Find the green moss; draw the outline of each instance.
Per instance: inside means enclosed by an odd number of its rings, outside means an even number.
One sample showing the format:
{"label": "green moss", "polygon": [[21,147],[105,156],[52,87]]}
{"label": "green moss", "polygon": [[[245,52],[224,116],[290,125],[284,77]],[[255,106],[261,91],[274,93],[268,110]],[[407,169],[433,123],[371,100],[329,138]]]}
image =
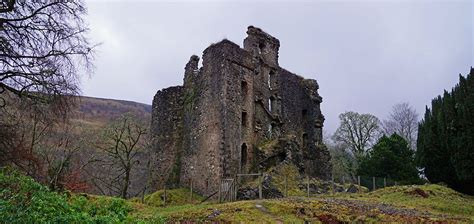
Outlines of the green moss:
{"label": "green moss", "polygon": [[[144,216],[149,216],[154,213],[159,214],[163,217],[166,217],[166,222],[181,222],[190,221],[194,223],[206,222],[210,221],[220,223],[218,222],[257,223],[274,223],[278,217],[270,212],[262,212],[256,205],[257,201],[241,201],[222,204],[208,204],[186,205],[175,206],[156,208],[153,210],[148,210],[148,214]],[[143,216],[143,214],[136,214],[136,216]],[[211,218],[212,214],[218,214]]]}
{"label": "green moss", "polygon": [[175,161],[172,168],[171,172],[167,180],[166,181],[166,185],[169,187],[174,187],[178,186],[180,178],[181,166],[181,152],[178,152],[176,156]]}
{"label": "green moss", "polygon": [[462,194],[444,186],[433,184],[428,185],[421,185],[399,186],[390,187],[377,190],[376,191],[364,194],[348,195],[340,195],[340,197],[349,197],[361,200],[374,201],[392,204],[393,205],[419,209],[439,214],[451,214],[470,219],[474,221],[474,197]]}
{"label": "green moss", "polygon": [[186,92],[183,99],[184,107],[187,111],[192,110],[194,103],[194,102],[196,98],[196,92],[194,88],[192,88],[187,91]]}
{"label": "green moss", "polygon": [[275,149],[278,149],[282,146],[278,145],[282,142],[289,141],[296,139],[296,136],[292,135],[285,135],[287,136],[282,136],[276,139],[267,139],[263,141],[258,144],[257,145],[258,150],[259,150],[264,153],[267,154],[271,153],[275,151]]}
{"label": "green moss", "polygon": [[[180,222],[217,222],[264,223],[301,223],[307,221],[313,223],[317,223],[331,220],[339,222],[348,222],[377,223],[384,222],[405,223],[432,222],[436,221],[445,222],[448,220],[459,222],[469,222],[465,219],[458,219],[452,216],[452,210],[443,213],[443,216],[426,216],[420,217],[402,216],[395,214],[386,214],[377,209],[366,211],[345,203],[335,203],[324,199],[316,198],[293,197],[278,200],[244,201],[221,204],[205,203],[207,204],[194,204],[172,205],[164,207],[157,207],[140,204],[135,205],[136,211],[131,215],[137,220],[142,220],[147,223]],[[352,201],[356,196],[365,203],[378,204],[377,200],[386,203],[386,200],[390,201],[390,199],[383,199],[380,197],[392,198],[405,196],[392,194],[401,191],[396,189],[384,189],[376,192],[355,195],[350,193]],[[437,196],[451,198],[462,197],[466,197],[452,190],[434,187],[428,189]],[[472,205],[473,201],[472,197],[467,197],[463,203],[467,206]],[[425,206],[430,203],[427,201],[420,201],[416,206]],[[186,196],[186,190],[178,194]],[[403,203],[394,207],[406,207]],[[463,214],[469,214],[470,210],[466,210]],[[343,194],[335,196],[343,198]],[[404,191],[403,195],[410,194]],[[423,186],[418,186],[424,190]],[[212,214],[217,214],[213,218]],[[435,200],[439,199],[431,198]]]}
{"label": "green moss", "polygon": [[193,192],[192,201],[190,201],[190,190],[185,188],[166,190],[166,205],[163,199],[164,199],[164,195],[165,191],[164,190],[160,190],[149,195],[146,195],[144,199],[145,204],[148,205],[157,207],[164,206],[172,206],[188,204],[195,204],[199,202],[205,198],[200,195]]}
{"label": "green moss", "polygon": [[285,190],[289,191],[288,192],[288,196],[303,196],[307,194],[304,191],[300,190],[298,185],[299,185],[301,179],[300,174],[297,167],[292,164],[283,163],[275,167],[272,167],[269,171],[272,177],[272,182],[279,191],[285,194]]}
{"label": "green moss", "polygon": [[257,144],[257,148],[261,151],[265,153],[271,152],[278,144],[278,139],[267,139],[261,142],[262,143]]}
{"label": "green moss", "polygon": [[[382,189],[371,193],[351,194],[337,194],[331,197],[341,198],[349,201],[353,201],[357,204],[365,203],[375,205],[382,203],[391,203],[396,208],[414,207],[415,209],[433,206],[432,202],[441,203],[441,208],[428,208],[430,212],[437,211],[444,216],[435,216],[427,214],[419,217],[407,216],[396,214],[387,214],[377,209],[365,210],[357,207],[350,203],[337,203],[321,196],[317,198],[293,197],[275,200],[242,201],[222,204],[216,204],[210,203],[193,205],[189,204],[161,207],[157,207],[140,204],[135,205],[136,209],[132,216],[138,217],[151,223],[170,222],[184,222],[189,221],[194,223],[205,222],[220,222],[225,223],[229,222],[246,223],[302,223],[306,221],[313,223],[327,222],[366,223],[378,223],[382,222],[399,223],[442,222],[470,222],[464,217],[472,217],[472,206],[474,198],[460,194],[450,189],[436,185],[427,185],[425,186],[404,186]],[[418,188],[429,193],[429,197],[425,198],[409,193]],[[292,173],[295,169],[290,165],[282,168],[281,173],[287,172]],[[453,201],[452,208],[444,210],[449,207],[448,201]]]}

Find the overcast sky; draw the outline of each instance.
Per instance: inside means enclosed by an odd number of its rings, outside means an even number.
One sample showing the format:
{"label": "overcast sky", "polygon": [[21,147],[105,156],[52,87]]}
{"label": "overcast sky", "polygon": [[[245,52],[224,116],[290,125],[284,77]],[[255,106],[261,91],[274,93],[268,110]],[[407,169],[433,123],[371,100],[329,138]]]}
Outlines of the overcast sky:
{"label": "overcast sky", "polygon": [[90,33],[93,42],[102,42],[97,52],[95,73],[89,78],[84,78],[82,82],[83,95],[128,100],[149,104],[157,90],[171,86],[182,85],[184,66],[192,54],[202,57],[202,51],[209,45],[226,38],[242,46],[248,25],[257,26],[280,40],[279,62],[281,67],[307,78],[316,79],[320,85],[320,94],[323,98],[322,111],[326,118],[325,129],[329,132],[334,132],[339,123],[338,114],[349,110],[361,113],[371,113],[384,120],[393,105],[399,102],[409,102],[422,116],[425,106],[436,96],[457,83],[459,73],[466,74],[474,63],[473,22],[474,7],[472,1],[394,1],[307,1],[303,2],[287,1],[228,1],[224,2],[210,1],[167,2],[159,1],[88,1]]}

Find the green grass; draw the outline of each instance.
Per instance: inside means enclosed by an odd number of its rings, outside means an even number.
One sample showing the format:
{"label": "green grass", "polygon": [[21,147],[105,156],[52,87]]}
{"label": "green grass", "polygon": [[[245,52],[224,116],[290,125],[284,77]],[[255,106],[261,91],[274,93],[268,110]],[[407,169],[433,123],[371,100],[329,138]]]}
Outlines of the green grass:
{"label": "green grass", "polygon": [[[366,223],[392,222],[399,223],[412,222],[410,223],[445,221],[452,223],[471,223],[474,219],[474,198],[461,194],[450,189],[439,185],[421,185],[419,186],[402,186],[392,187],[368,193],[348,194],[341,193],[334,195],[328,195],[310,198],[300,197],[293,197],[282,199],[246,201],[219,204],[213,203],[159,207],[149,207],[134,210],[134,216],[146,219],[157,214],[169,222],[193,221],[198,222],[234,222],[255,223],[259,222],[270,223],[300,223],[307,221],[318,223],[331,221],[348,222],[360,221]],[[402,214],[391,214],[380,211],[376,206],[389,204],[396,210],[413,209],[421,214],[419,217]],[[348,204],[331,202],[331,198],[363,205],[359,207]],[[418,188],[429,195],[426,198],[413,191]],[[220,211],[216,217],[208,217],[215,211]],[[369,210],[364,210],[366,204],[375,207]],[[259,209],[256,205],[261,205],[263,209]]]}
{"label": "green grass", "polygon": [[[462,194],[444,186],[433,184],[428,185],[422,185],[400,186],[386,188],[364,194],[350,195],[340,195],[338,197],[351,198],[359,200],[372,201],[387,203],[397,206],[401,206],[411,208],[427,211],[438,214],[449,214],[466,218],[468,218],[474,221],[474,197]],[[426,197],[422,197],[423,191]]]}
{"label": "green grass", "polygon": [[269,171],[272,175],[272,181],[277,189],[285,195],[285,188],[288,192],[288,196],[303,196],[307,194],[299,189],[298,185],[300,182],[300,174],[297,167],[292,164],[281,164],[273,168]]}
{"label": "green grass", "polygon": [[149,195],[145,196],[144,201],[146,205],[157,207],[168,206],[172,206],[190,204],[196,204],[201,202],[205,198],[199,194],[193,193],[191,200],[190,192],[191,193],[189,189],[185,188],[179,188],[177,189],[166,190],[166,204],[164,200],[165,190],[160,190],[155,192]]}
{"label": "green grass", "polygon": [[[145,197],[145,203],[140,203],[139,199],[125,200],[113,197],[78,194],[57,193],[14,171],[2,169],[0,173],[0,223],[132,223],[201,222],[274,223],[301,223],[308,221],[312,223],[351,222],[376,223],[382,222],[407,223],[433,222],[464,223],[474,223],[474,198],[439,185],[396,186],[378,190],[370,193],[350,194],[321,195],[311,198],[298,196],[281,199],[245,201],[218,204],[214,202],[200,203],[202,196],[193,195],[193,200],[189,203],[189,189],[177,189],[167,190],[168,204],[163,204],[163,189]],[[396,213],[383,211],[387,207]]]}
{"label": "green grass", "polygon": [[[274,221],[271,215],[264,214],[259,210],[257,208],[254,201],[241,201],[237,202],[227,203],[222,204],[210,203],[191,205],[183,205],[163,207],[153,207],[149,206],[143,207],[136,205],[135,210],[131,213],[132,217],[140,217],[145,220],[147,220],[159,214],[165,220],[168,222],[178,222],[189,221],[198,222],[211,221],[209,220],[220,222],[256,222],[260,221],[265,222],[270,222]],[[213,214],[214,211],[218,211],[219,215],[211,219],[209,216]]]}

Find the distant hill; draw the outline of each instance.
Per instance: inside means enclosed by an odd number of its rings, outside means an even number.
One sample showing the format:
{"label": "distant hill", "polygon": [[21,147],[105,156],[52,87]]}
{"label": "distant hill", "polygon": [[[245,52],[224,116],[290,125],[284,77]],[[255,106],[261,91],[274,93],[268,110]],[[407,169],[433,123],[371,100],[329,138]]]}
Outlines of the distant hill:
{"label": "distant hill", "polygon": [[78,106],[74,109],[72,119],[76,122],[85,123],[89,125],[95,125],[102,126],[111,121],[118,118],[122,115],[127,113],[131,113],[141,119],[145,122],[148,123],[151,117],[152,106],[150,105],[135,102],[122,100],[107,99],[83,96],[79,96],[77,100]]}

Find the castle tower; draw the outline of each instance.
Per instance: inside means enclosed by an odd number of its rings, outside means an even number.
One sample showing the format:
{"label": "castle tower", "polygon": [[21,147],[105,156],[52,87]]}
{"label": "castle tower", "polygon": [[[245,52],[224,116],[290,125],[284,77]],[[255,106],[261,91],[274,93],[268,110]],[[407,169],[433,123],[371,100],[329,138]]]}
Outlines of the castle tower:
{"label": "castle tower", "polygon": [[[322,143],[322,130],[324,119],[320,109],[321,98],[318,93],[319,86],[315,80],[305,79],[280,67],[278,62],[279,40],[256,27],[249,26],[243,48],[227,40],[212,45],[205,49],[203,55],[203,66],[198,68],[199,57],[193,55],[185,67],[184,86],[158,91],[153,102],[152,130],[155,141],[155,150],[160,154],[158,188],[167,183],[172,186],[187,185],[192,179],[196,189],[203,194],[213,193],[217,188],[221,178],[232,177],[239,173],[264,172],[270,167],[286,161],[297,166],[302,174],[325,179],[330,177],[329,153]],[[270,142],[274,145],[271,150],[262,146]]]}
{"label": "castle tower", "polygon": [[244,49],[252,53],[253,56],[261,58],[263,62],[273,67],[278,67],[278,53],[280,45],[279,40],[272,36],[266,33],[259,28],[254,27],[249,25],[247,32],[248,36],[244,41]]}

